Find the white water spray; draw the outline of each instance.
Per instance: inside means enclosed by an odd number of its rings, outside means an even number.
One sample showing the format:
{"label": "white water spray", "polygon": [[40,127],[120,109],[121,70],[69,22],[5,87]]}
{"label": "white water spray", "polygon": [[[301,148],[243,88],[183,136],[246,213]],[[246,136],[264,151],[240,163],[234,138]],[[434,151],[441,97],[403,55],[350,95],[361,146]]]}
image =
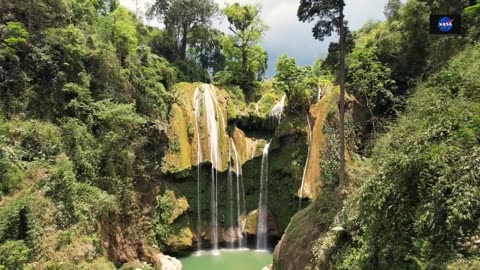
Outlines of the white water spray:
{"label": "white water spray", "polygon": [[197,249],[199,252],[202,248],[202,241],[201,228],[202,224],[201,213],[201,201],[200,196],[201,192],[200,179],[200,164],[202,160],[202,152],[200,140],[200,132],[198,123],[201,116],[200,113],[201,100],[200,97],[200,92],[198,88],[196,88],[194,94],[194,100],[195,122],[195,127],[197,139]]}
{"label": "white water spray", "polygon": [[239,242],[239,248],[242,248],[246,246],[245,242],[246,238],[243,235],[243,231],[241,217],[246,212],[245,205],[245,195],[243,183],[243,177],[241,163],[237,150],[236,146],[233,140],[231,139],[232,148],[235,156],[236,182],[236,191],[237,221],[238,226],[236,231],[237,233],[237,238]]}
{"label": "white water spray", "polygon": [[[199,123],[201,120],[201,114],[202,96],[203,98],[205,120],[208,132],[210,152],[211,172],[211,201],[210,205],[211,209],[211,232],[213,248],[213,253],[218,253],[218,174],[217,170],[221,168],[220,141],[220,128],[218,122],[222,123],[223,127],[225,127],[224,119],[216,98],[215,90],[211,85],[203,84],[202,86],[196,89],[194,94],[195,106],[195,123],[197,131],[197,144],[199,152],[197,159],[197,163],[200,163],[202,159],[201,151]],[[200,195],[200,175],[198,172],[197,186],[198,190],[196,194]],[[197,217],[201,224],[201,214],[199,213]],[[218,114],[221,121],[217,121],[217,111]],[[200,202],[198,198],[197,202],[200,207]]]}
{"label": "white water spray", "polygon": [[278,120],[278,122],[280,122],[283,112],[285,106],[285,102],[286,96],[285,94],[277,104],[275,104],[270,113],[270,117],[274,118]]}
{"label": "white water spray", "polygon": [[[233,217],[234,213],[233,206],[233,174],[231,158],[231,150],[229,150],[229,165],[228,169],[227,186],[228,187],[227,192],[228,203],[229,209],[228,208],[229,223],[226,230],[230,229],[234,232],[236,232],[236,230]],[[229,248],[233,249],[234,247],[234,241],[230,241],[232,242],[229,242]]]}
{"label": "white water spray", "polygon": [[266,144],[263,150],[262,163],[261,167],[260,192],[259,204],[258,208],[257,227],[257,242],[256,246],[257,250],[264,250],[268,248],[268,216],[267,212],[268,210],[267,206],[268,198],[268,157],[269,149],[271,141]]}

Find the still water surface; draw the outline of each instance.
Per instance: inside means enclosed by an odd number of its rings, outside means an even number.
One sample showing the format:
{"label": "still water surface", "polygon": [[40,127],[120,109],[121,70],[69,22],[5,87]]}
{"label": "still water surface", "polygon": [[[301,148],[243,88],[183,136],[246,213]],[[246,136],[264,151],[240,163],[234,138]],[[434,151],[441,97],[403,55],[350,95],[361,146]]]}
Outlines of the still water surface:
{"label": "still water surface", "polygon": [[211,252],[205,251],[195,253],[187,257],[179,258],[183,266],[183,270],[262,270],[262,268],[271,264],[273,255],[270,251],[259,251],[246,249],[242,250],[234,250],[222,249],[216,255]]}

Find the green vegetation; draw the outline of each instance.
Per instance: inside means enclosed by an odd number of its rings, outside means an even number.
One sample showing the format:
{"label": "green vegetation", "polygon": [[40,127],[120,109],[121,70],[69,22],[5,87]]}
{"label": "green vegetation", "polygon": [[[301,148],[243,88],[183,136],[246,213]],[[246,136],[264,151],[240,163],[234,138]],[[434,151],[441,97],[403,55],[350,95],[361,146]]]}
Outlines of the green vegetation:
{"label": "green vegetation", "polygon": [[[231,137],[236,144],[243,167],[246,214],[258,208],[261,149],[270,138],[269,206],[277,233],[286,233],[276,253],[274,269],[458,269],[478,269],[480,262],[480,81],[477,74],[480,69],[480,4],[453,3],[447,0],[390,0],[385,8],[386,22],[370,21],[358,31],[350,32],[343,21],[344,0],[301,1],[298,13],[300,21],[315,21],[314,37],[320,40],[334,32],[341,33],[340,43],[330,43],[328,57],[317,60],[313,66],[301,66],[285,53],[277,59],[275,77],[263,82],[269,56],[260,44],[268,27],[260,18],[261,6],[233,3],[220,10],[214,0],[155,0],[147,15],[165,24],[163,30],[143,24],[137,16],[113,0],[43,0],[27,1],[1,0],[0,13],[0,269],[125,269],[158,267],[157,256],[160,252],[181,253],[195,248],[197,224],[208,247],[211,190],[209,161],[199,166],[199,174],[204,180],[196,190],[197,147],[193,94],[201,83],[215,82],[217,122],[221,111],[226,124],[218,124],[222,169],[226,169]],[[432,36],[428,34],[428,13],[463,13],[464,33],[458,36]],[[317,170],[307,182],[314,201],[300,212],[298,193],[307,158],[307,114],[314,125],[315,162],[306,167]],[[218,226],[228,225],[228,188],[227,171],[218,172]],[[212,20],[222,12],[229,24],[228,34],[211,27]],[[271,121],[271,110],[286,95],[286,105],[281,121]],[[210,127],[201,120],[200,144],[205,158]],[[347,163],[347,178],[342,178],[342,164]],[[196,224],[198,210],[204,223]],[[351,95],[343,96],[345,88]]]}
{"label": "green vegetation", "polygon": [[268,55],[264,49],[259,44],[265,31],[268,30],[268,26],[263,23],[260,18],[260,6],[246,5],[243,6],[237,3],[228,6],[223,10],[230,24],[229,28],[233,35],[225,38],[223,43],[226,60],[226,72],[217,75],[217,80],[221,82],[225,82],[237,84],[246,90],[252,90],[253,83],[259,80],[265,71],[267,66]]}
{"label": "green vegetation", "polygon": [[[458,12],[463,10],[447,1],[430,1],[429,6],[423,1],[411,0],[404,4],[391,0],[385,10],[388,20],[384,22],[370,22],[357,32],[353,33],[354,45],[347,56],[348,68],[348,86],[364,106],[368,116],[365,122],[373,143],[360,142],[374,147],[365,152],[367,159],[350,166],[349,182],[343,185],[344,192],[351,194],[345,198],[346,205],[331,222],[333,227],[341,225],[346,231],[342,232],[325,231],[320,233],[316,242],[311,248],[312,254],[304,257],[312,259],[312,265],[324,269],[474,269],[478,263],[479,211],[478,181],[480,172],[474,164],[478,163],[478,149],[480,134],[479,80],[475,77],[480,63],[480,47],[471,42],[477,27],[472,24],[466,26],[465,36],[453,37],[432,37],[418,30],[418,25],[428,25],[428,10]],[[464,9],[468,21],[473,22],[479,18],[475,11],[478,4]],[[322,164],[322,173],[332,171],[327,161]],[[328,124],[323,134],[330,133]],[[327,135],[328,140],[334,140],[335,136]]]}
{"label": "green vegetation", "polygon": [[356,227],[354,240],[341,265],[343,269],[359,268],[422,269],[443,269],[458,257],[469,258],[478,256],[478,247],[472,239],[477,238],[480,218],[478,181],[480,173],[476,165],[479,161],[478,149],[480,130],[480,100],[478,94],[479,82],[473,75],[480,62],[480,48],[477,44],[464,50],[442,70],[435,74],[427,81],[419,85],[409,101],[406,114],[399,119],[377,143],[372,155],[372,165],[374,169],[366,180],[354,205],[359,212],[350,225]]}
{"label": "green vegetation", "polygon": [[319,87],[319,78],[312,73],[312,68],[309,66],[301,67],[297,65],[294,58],[290,58],[285,54],[278,58],[276,66],[277,73],[275,76],[274,85],[275,89],[280,90],[285,92],[288,98],[290,104],[289,109],[293,111],[299,109],[307,111],[315,98]]}
{"label": "green vegetation", "polygon": [[177,0],[156,0],[150,9],[150,16],[157,16],[165,24],[167,32],[171,38],[178,36],[181,36],[180,42],[177,46],[180,58],[183,61],[186,57],[188,40],[191,32],[197,27],[202,27],[209,26],[213,17],[218,11],[217,5],[211,0],[191,0],[186,2]]}
{"label": "green vegetation", "polygon": [[[358,107],[353,116],[357,133],[361,136],[356,145],[362,160],[355,160],[349,165],[348,181],[335,188],[338,177],[334,173],[336,154],[333,150],[333,160],[321,160],[322,172],[334,177],[324,177],[325,187],[321,197],[308,208],[294,216],[284,238],[277,247],[273,269],[382,269],[478,269],[480,216],[479,209],[479,160],[478,148],[480,141],[480,108],[478,71],[480,63],[480,48],[477,43],[478,4],[463,5],[441,0],[426,1],[410,0],[405,3],[397,0],[390,0],[385,8],[386,22],[369,22],[357,32],[352,33],[351,47],[347,49],[347,87],[363,108]],[[430,12],[442,14],[451,12],[462,13],[465,20],[463,36],[432,36],[428,34],[428,16]],[[333,43],[327,59],[317,62],[314,67],[315,74],[322,74],[317,67],[324,66],[328,77],[335,77],[338,63],[338,44]],[[329,208],[331,215],[312,212],[313,205],[321,206],[326,197],[338,203],[343,202],[343,208]],[[338,143],[336,130],[328,123],[323,131],[328,143]],[[314,221],[314,216],[329,218],[329,228],[299,230],[299,219],[305,227],[325,224],[323,219]],[[304,1],[299,10],[312,8],[313,1]],[[309,252],[293,255],[292,251],[307,248]],[[327,6],[336,1],[318,1]],[[306,244],[301,239],[316,239]]]}

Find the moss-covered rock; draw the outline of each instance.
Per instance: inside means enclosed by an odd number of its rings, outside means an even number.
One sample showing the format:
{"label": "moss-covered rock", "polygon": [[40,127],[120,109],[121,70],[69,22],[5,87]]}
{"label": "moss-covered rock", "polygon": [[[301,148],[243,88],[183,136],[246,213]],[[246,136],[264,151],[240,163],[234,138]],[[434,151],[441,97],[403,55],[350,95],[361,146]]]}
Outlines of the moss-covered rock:
{"label": "moss-covered rock", "polygon": [[[167,133],[169,140],[169,146],[162,169],[163,173],[178,173],[190,169],[198,163],[208,162],[212,160],[210,148],[210,137],[204,105],[204,100],[201,96],[200,118],[197,123],[194,100],[195,98],[195,91],[211,91],[215,97],[214,104],[219,135],[219,141],[220,161],[214,165],[218,171],[226,171],[228,164],[228,155],[231,143],[227,130],[227,123],[228,119],[233,118],[232,114],[237,114],[236,109],[232,108],[233,104],[229,95],[225,90],[216,87],[212,85],[181,83],[176,86],[178,98],[176,102],[172,107],[170,118],[170,124]],[[200,141],[200,148],[197,146]]]}
{"label": "moss-covered rock", "polygon": [[187,200],[185,197],[181,197],[181,198],[176,199],[175,208],[174,208],[169,221],[169,224],[172,224],[178,217],[184,213],[189,209],[189,205]]}
{"label": "moss-covered rock", "polygon": [[168,250],[171,252],[179,252],[187,250],[191,248],[193,244],[193,236],[192,232],[189,227],[185,227],[173,235],[166,241],[166,245],[168,246]]}
{"label": "moss-covered rock", "polygon": [[298,190],[297,195],[300,198],[316,199],[318,197],[319,191],[323,184],[321,173],[322,153],[325,147],[325,141],[324,128],[329,111],[336,108],[336,92],[331,90],[323,93],[322,98],[315,104],[311,106],[309,114],[312,130],[309,132],[311,137],[309,155],[304,173],[303,186]]}
{"label": "moss-covered rock", "polygon": [[316,264],[313,248],[315,244],[315,240],[320,238],[326,234],[329,230],[336,214],[341,209],[341,202],[339,194],[332,190],[323,190],[318,199],[311,204],[306,208],[300,211],[292,217],[291,221],[280,241],[275,248],[273,263],[273,269],[278,270],[296,270],[313,269]]}
{"label": "moss-covered rock", "polygon": [[[257,233],[258,213],[258,209],[255,209],[248,214],[245,220],[245,232],[250,235],[256,235]],[[273,236],[278,237],[280,236],[280,233],[278,229],[278,225],[276,223],[275,218],[271,211],[268,208],[267,215],[267,231],[269,236]]]}

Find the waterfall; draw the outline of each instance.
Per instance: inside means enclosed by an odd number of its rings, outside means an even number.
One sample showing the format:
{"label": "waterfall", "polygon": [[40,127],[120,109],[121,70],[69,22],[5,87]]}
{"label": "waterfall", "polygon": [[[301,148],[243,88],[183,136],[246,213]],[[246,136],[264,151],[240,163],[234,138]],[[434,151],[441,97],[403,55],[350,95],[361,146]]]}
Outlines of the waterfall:
{"label": "waterfall", "polygon": [[243,231],[241,217],[246,212],[245,205],[245,193],[243,184],[243,180],[241,163],[234,140],[230,139],[235,157],[236,181],[236,196],[237,222],[238,226],[236,231],[237,233],[237,237],[239,241],[239,248],[242,248],[246,246],[246,239],[243,235]]}
{"label": "waterfall", "polygon": [[317,100],[320,100],[322,96],[322,89],[319,85],[318,88],[318,93]]}
{"label": "waterfall", "polygon": [[312,132],[313,132],[311,124],[309,115],[307,113],[307,121],[309,129],[308,135],[309,139],[309,144],[308,148],[307,157],[303,172],[301,184],[300,192],[298,196],[299,198],[299,211],[301,207],[301,199],[302,201],[304,187],[305,177],[306,174],[309,161],[311,145],[312,145]]}
{"label": "waterfall", "polygon": [[270,117],[272,117],[278,120],[278,122],[280,122],[285,104],[286,95],[285,94],[277,104],[275,104],[270,113]]}
{"label": "waterfall", "polygon": [[[201,121],[201,106],[202,99],[200,95],[203,97],[203,101],[206,127],[208,131],[210,152],[211,170],[211,197],[210,201],[211,215],[211,234],[214,253],[218,253],[218,173],[217,169],[221,168],[220,143],[220,133],[219,122],[222,123],[224,129],[225,125],[225,122],[216,98],[215,89],[210,85],[204,84],[199,88],[195,89],[195,111],[197,135],[197,143],[199,154],[197,158],[199,164],[201,161],[201,155],[200,132],[198,123]],[[200,195],[200,175],[198,172],[197,186],[198,190],[196,194]],[[217,111],[219,116],[219,121],[217,119]],[[197,203],[200,207],[200,202],[198,199]],[[200,213],[197,218],[201,219]]]}
{"label": "waterfall", "polygon": [[[233,183],[233,178],[232,173],[233,175],[231,157],[231,152],[229,149],[229,166],[228,170],[227,187],[228,185],[227,194],[228,202],[229,210],[228,208],[229,223],[227,227],[227,230],[231,229],[234,232],[236,232],[233,216],[234,211],[233,208],[233,186],[232,181]],[[229,246],[232,250],[234,247],[234,241],[229,242]],[[236,235],[236,233],[233,234]]]}
{"label": "waterfall", "polygon": [[197,249],[199,252],[202,248],[202,241],[201,228],[202,224],[201,213],[201,201],[200,196],[201,192],[200,179],[200,164],[202,160],[202,152],[200,140],[200,132],[198,123],[200,118],[200,107],[201,105],[200,92],[198,88],[196,88],[194,94],[194,99],[195,123],[195,127],[197,139]]}
{"label": "waterfall", "polygon": [[264,146],[261,167],[260,192],[257,221],[257,242],[256,246],[257,250],[263,250],[268,248],[267,244],[268,236],[268,216],[267,212],[268,210],[267,206],[268,196],[268,154],[271,141]]}

